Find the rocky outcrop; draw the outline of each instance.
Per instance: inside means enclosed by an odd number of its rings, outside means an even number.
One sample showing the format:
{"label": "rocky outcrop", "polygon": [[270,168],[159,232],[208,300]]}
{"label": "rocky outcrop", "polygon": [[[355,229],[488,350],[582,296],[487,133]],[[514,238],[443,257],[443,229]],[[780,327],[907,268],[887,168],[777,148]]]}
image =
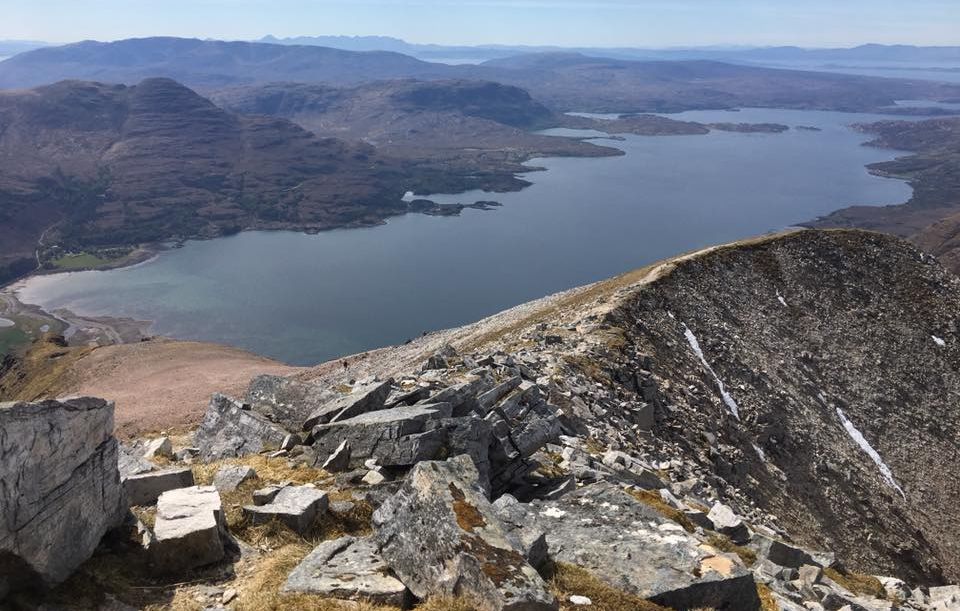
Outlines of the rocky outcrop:
{"label": "rocky outcrop", "polygon": [[283,444],[288,432],[259,413],[251,410],[247,404],[238,402],[217,393],[212,399],[202,422],[195,434],[195,444],[199,448],[201,457],[207,460],[243,456],[267,450],[276,450]]}
{"label": "rocky outcrop", "polygon": [[65,580],[78,566],[89,558],[105,533],[122,522],[125,509],[118,468],[118,445],[113,436],[113,404],[101,399],[77,398],[58,401],[51,400],[34,403],[0,403],[0,596],[6,590],[32,585],[53,585]]}
{"label": "rocky outcrop", "polygon": [[482,611],[520,610],[539,611],[557,610],[557,604],[543,580],[523,556],[519,542],[512,537],[479,487],[479,476],[470,457],[462,456],[443,462],[422,462],[413,469],[399,492],[384,503],[374,514],[375,536],[383,557],[412,592],[420,598],[443,595],[460,595],[472,600]]}
{"label": "rocky outcrop", "polygon": [[132,506],[142,506],[154,504],[163,492],[195,485],[192,471],[189,467],[174,468],[152,471],[140,474],[127,476],[122,481],[128,504]]}
{"label": "rocky outcrop", "polygon": [[335,599],[354,601],[364,600],[376,604],[402,607],[408,603],[410,596],[404,584],[392,575],[389,567],[380,556],[376,545],[371,539],[346,536],[329,541],[325,541],[315,548],[291,573],[283,587],[283,592],[316,594]]}

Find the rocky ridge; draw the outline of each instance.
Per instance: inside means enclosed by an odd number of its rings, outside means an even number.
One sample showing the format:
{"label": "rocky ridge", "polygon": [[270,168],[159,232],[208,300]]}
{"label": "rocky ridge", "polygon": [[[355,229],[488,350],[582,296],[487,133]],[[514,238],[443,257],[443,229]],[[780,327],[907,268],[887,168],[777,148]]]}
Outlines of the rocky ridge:
{"label": "rocky ridge", "polygon": [[[191,467],[201,486],[179,482],[159,493],[156,510],[135,507],[144,542],[128,543],[126,553],[146,556],[154,580],[162,565],[183,572],[209,565],[234,568],[207,581],[221,586],[183,586],[174,594],[215,601],[236,609],[275,608],[328,598],[441,608],[552,609],[589,605],[599,609],[960,609],[955,527],[956,480],[945,466],[956,453],[955,429],[960,281],[910,245],[876,233],[803,231],[703,251],[545,300],[466,328],[429,336],[411,345],[331,364],[295,378],[260,376],[239,401],[217,394],[194,437],[127,446],[119,469],[126,483],[139,472],[163,481],[176,467]],[[304,547],[271,586],[277,598],[264,607],[263,581],[255,588],[242,579],[249,562],[261,573],[279,548],[262,527],[325,542]],[[350,527],[330,527],[362,507],[371,512]]]}

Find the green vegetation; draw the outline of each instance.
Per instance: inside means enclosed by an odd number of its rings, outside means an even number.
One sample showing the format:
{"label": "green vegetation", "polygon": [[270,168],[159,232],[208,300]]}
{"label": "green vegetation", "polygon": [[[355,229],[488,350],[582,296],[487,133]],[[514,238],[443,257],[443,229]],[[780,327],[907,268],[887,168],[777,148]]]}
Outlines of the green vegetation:
{"label": "green vegetation", "polygon": [[111,263],[111,260],[87,253],[75,254],[65,255],[51,262],[55,269],[66,270],[72,270],[96,268]]}
{"label": "green vegetation", "polygon": [[30,336],[18,327],[10,327],[8,328],[0,328],[0,357],[18,352],[31,341]]}

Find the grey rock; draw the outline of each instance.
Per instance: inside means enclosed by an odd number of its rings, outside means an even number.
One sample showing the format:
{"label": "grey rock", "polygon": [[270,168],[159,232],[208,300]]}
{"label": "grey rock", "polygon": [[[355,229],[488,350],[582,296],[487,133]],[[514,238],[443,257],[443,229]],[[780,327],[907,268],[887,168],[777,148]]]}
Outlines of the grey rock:
{"label": "grey rock", "polygon": [[507,528],[517,539],[520,543],[522,553],[530,565],[539,570],[545,565],[548,559],[548,549],[545,532],[529,522],[527,509],[516,498],[509,494],[504,494],[493,503],[493,507]]}
{"label": "grey rock", "polygon": [[380,484],[387,481],[387,477],[380,472],[374,470],[370,470],[362,479],[362,483],[368,485],[372,486]]}
{"label": "grey rock", "polygon": [[139,451],[123,444],[119,444],[118,451],[118,467],[121,478],[125,478],[131,475],[136,475],[156,470],[158,468],[156,464],[144,459]]}
{"label": "grey rock", "polygon": [[281,443],[279,450],[285,450],[289,451],[300,445],[303,441],[300,435],[295,433],[291,433],[286,436]]}
{"label": "grey rock", "polygon": [[490,378],[485,375],[465,382],[448,387],[429,397],[425,402],[430,403],[450,403],[453,417],[464,417],[475,411],[480,412],[480,404],[477,397],[490,389],[493,384]]}
{"label": "grey rock", "polygon": [[375,536],[383,557],[412,592],[419,598],[458,593],[473,599],[481,611],[519,610],[557,610],[557,603],[542,579],[523,557],[519,544],[502,522],[479,486],[479,475],[471,459],[465,455],[442,462],[431,461],[418,463],[408,476],[400,490],[374,513]]}
{"label": "grey rock", "polygon": [[123,487],[129,506],[145,506],[154,504],[161,495],[166,491],[189,487],[194,485],[194,477],[191,468],[169,468],[130,476],[123,479]]}
{"label": "grey rock", "polygon": [[709,519],[706,513],[698,510],[686,510],[682,513],[696,526],[709,530],[713,528],[713,524]]}
{"label": "grey rock", "polygon": [[680,609],[705,608],[756,610],[760,605],[753,576],[735,555],[718,553],[649,506],[639,502],[618,486],[606,481],[577,489],[557,500],[537,503],[529,506],[528,521],[546,533],[550,557],[554,560],[581,566],[615,588],[638,595],[664,606]]}
{"label": "grey rock", "polygon": [[271,422],[264,416],[256,412],[244,409],[242,404],[218,393],[213,396],[202,422],[195,435],[195,444],[199,448],[201,456],[205,461],[244,456],[274,450],[280,447],[289,432]]}
{"label": "grey rock", "polygon": [[93,398],[73,398],[32,403],[0,403],[0,576],[0,592],[38,583],[53,585],[63,581],[81,564],[89,558],[105,533],[122,522],[125,511],[118,467],[118,444],[113,435],[115,406],[110,402]]}
{"label": "grey rock", "polygon": [[303,382],[275,375],[261,375],[250,382],[245,399],[251,408],[272,422],[277,423],[287,430],[294,431],[300,430],[303,423],[315,409],[338,397],[339,393],[322,386],[307,382]]}
{"label": "grey rock", "polygon": [[743,521],[729,506],[719,503],[715,503],[708,514],[708,518],[713,525],[714,530],[729,537],[734,543],[741,544],[747,543],[750,538],[750,533],[746,525]]}
{"label": "grey rock", "polygon": [[146,459],[152,459],[157,457],[172,458],[173,456],[173,448],[170,439],[166,437],[161,437],[150,441],[145,446],[142,456]]}
{"label": "grey rock", "polygon": [[317,517],[326,511],[328,506],[328,495],[312,486],[288,486],[281,489],[269,503],[262,505],[244,506],[243,511],[253,524],[262,524],[277,519],[293,531],[302,535],[307,533]]}
{"label": "grey rock", "polygon": [[258,506],[269,504],[286,485],[271,485],[255,490],[252,495],[254,504]]}
{"label": "grey rock", "polygon": [[330,422],[347,420],[371,412],[384,409],[386,400],[389,394],[393,379],[382,382],[374,382],[355,386],[349,394],[339,396],[314,409],[303,423],[303,430],[309,431],[318,425]]}
{"label": "grey rock", "polygon": [[432,404],[393,408],[371,412],[349,419],[329,424],[319,425],[313,429],[314,449],[319,456],[328,456],[345,440],[351,448],[349,468],[360,468],[365,461],[372,458],[384,466],[409,466],[436,456],[445,441],[445,436],[442,430],[426,430],[428,420],[450,417],[451,411],[449,404]]}
{"label": "grey rock", "polygon": [[521,384],[522,380],[521,376],[514,376],[497,385],[490,390],[483,393],[477,398],[480,408],[485,411],[490,409],[505,396],[516,388]]}
{"label": "grey rock", "polygon": [[784,567],[799,568],[805,565],[813,565],[818,564],[810,553],[799,547],[775,538],[760,534],[754,534],[751,546],[756,550],[758,558],[765,558],[776,564]]}
{"label": "grey rock", "polygon": [[321,468],[329,473],[338,473],[350,470],[351,450],[348,443],[345,439],[327,458],[322,465]]}
{"label": "grey rock", "polygon": [[377,604],[403,607],[407,602],[407,588],[393,575],[379,554],[376,545],[371,539],[346,536],[321,543],[296,567],[285,582],[282,591],[288,593],[307,593],[340,600],[367,601]]}
{"label": "grey rock", "polygon": [[214,486],[196,486],[164,492],[158,500],[156,519],[153,533],[154,539],[147,549],[155,567],[162,572],[180,572],[218,562],[224,558],[225,523],[219,494]]}
{"label": "grey rock", "polygon": [[214,476],[213,484],[219,492],[232,492],[238,489],[244,482],[258,478],[255,470],[248,466],[238,465],[236,466],[225,466],[220,468]]}

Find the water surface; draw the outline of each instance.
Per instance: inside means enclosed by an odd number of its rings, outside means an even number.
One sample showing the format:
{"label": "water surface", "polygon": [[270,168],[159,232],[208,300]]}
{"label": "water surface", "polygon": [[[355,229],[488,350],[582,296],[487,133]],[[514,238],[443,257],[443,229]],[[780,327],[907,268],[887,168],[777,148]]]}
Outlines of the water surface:
{"label": "water surface", "polygon": [[530,299],[620,273],[684,251],[780,229],[851,204],[883,205],[904,202],[911,193],[905,182],[871,176],[863,165],[895,157],[895,152],[859,146],[866,138],[846,125],[884,117],[840,113],[751,109],[740,112],[701,111],[669,116],[696,121],[765,121],[819,127],[819,132],[791,130],[782,134],[713,133],[703,136],[644,137],[627,135],[624,141],[597,141],[625,149],[625,157],[590,159],[537,159],[530,164],[547,170],[525,175],[535,184],[519,193],[444,195],[432,198],[445,204],[493,198],[505,205],[493,211],[467,210],[458,219],[408,214],[376,228],[340,230],[313,235],[290,232],[251,232],[217,240],[192,242],[135,268],[40,277],[29,280],[20,297],[51,309],[66,307],[79,314],[121,316],[153,321],[158,334],[232,344],[294,364],[309,364],[383,345],[402,342],[423,332],[467,323]]}

